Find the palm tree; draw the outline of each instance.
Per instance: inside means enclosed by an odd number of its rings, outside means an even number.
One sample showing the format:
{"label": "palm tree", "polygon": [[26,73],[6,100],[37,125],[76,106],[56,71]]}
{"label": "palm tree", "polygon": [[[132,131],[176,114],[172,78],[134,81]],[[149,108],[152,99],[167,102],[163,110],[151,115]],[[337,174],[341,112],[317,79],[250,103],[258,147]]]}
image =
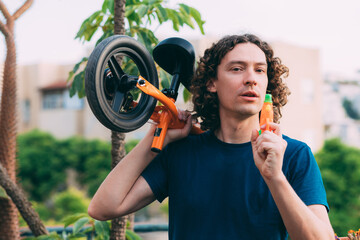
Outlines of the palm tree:
{"label": "palm tree", "polygon": [[[114,168],[122,159],[125,155],[125,134],[113,131],[111,133],[111,140],[112,148],[111,152],[112,160],[112,168]],[[114,0],[114,34],[125,35],[125,26],[124,21],[126,0]],[[112,240],[125,240],[125,234],[126,228],[127,216],[122,217],[112,220],[110,238]]]}
{"label": "palm tree", "polygon": [[[26,215],[26,219],[34,217],[40,220],[32,209],[30,204],[16,185],[16,147],[17,125],[17,97],[16,93],[17,89],[16,82],[16,49],[14,31],[15,22],[32,4],[34,0],[26,0],[18,9],[15,13],[11,15],[4,3],[0,0],[0,10],[4,17],[6,23],[0,22],[0,32],[4,35],[7,49],[4,67],[0,112],[0,182],[13,201],[5,197],[0,197],[0,239],[19,239],[20,235],[19,228],[18,212],[14,202],[20,207],[22,213]],[[36,233],[37,235],[46,233],[46,229],[41,223],[30,226],[41,231]],[[40,228],[35,227],[40,225]]]}

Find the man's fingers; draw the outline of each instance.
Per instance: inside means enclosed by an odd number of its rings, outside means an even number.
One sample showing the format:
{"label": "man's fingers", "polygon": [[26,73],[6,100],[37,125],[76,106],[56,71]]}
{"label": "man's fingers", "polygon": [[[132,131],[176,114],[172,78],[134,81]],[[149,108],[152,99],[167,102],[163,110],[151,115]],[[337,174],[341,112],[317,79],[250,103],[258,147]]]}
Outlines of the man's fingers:
{"label": "man's fingers", "polygon": [[273,143],[269,142],[262,142],[264,143],[260,144],[258,149],[260,153],[264,153],[274,148]]}
{"label": "man's fingers", "polygon": [[186,121],[190,115],[191,115],[189,111],[186,111],[178,109],[178,116],[179,120],[184,121]]}
{"label": "man's fingers", "polygon": [[258,136],[259,136],[259,132],[255,129],[253,129],[251,133],[251,142],[255,142]]}
{"label": "man's fingers", "polygon": [[188,115],[186,121],[186,128],[190,128],[194,120],[193,119],[191,115]]}
{"label": "man's fingers", "polygon": [[193,116],[189,115],[186,120],[186,122],[183,128],[181,130],[180,128],[181,134],[181,136],[184,137],[188,135],[191,129],[192,125],[192,117]]}
{"label": "man's fingers", "polygon": [[[278,136],[282,136],[280,125],[272,122],[269,122],[270,130],[276,134]],[[261,130],[265,130],[266,128],[266,124],[262,125],[261,128],[260,126]]]}

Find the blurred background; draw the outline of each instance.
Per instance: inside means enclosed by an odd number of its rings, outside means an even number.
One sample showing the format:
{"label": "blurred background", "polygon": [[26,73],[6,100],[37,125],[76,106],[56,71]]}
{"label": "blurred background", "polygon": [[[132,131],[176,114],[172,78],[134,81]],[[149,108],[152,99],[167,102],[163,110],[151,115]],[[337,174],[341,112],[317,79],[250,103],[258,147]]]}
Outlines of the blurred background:
{"label": "blurred background", "polygon": [[[360,173],[360,58],[360,2],[356,0],[332,1],[291,1],[281,0],[237,1],[233,0],[211,1],[202,0],[190,1],[168,0],[167,5],[174,6],[181,2],[197,9],[205,21],[204,28],[206,34],[202,35],[198,29],[183,28],[180,32],[175,32],[167,22],[160,27],[152,29],[159,40],[175,36],[185,38],[193,44],[198,58],[215,41],[225,35],[234,34],[253,33],[270,43],[276,54],[291,71],[286,81],[292,93],[284,109],[281,124],[286,135],[306,142],[315,154],[323,176],[331,210],[330,217],[336,232],[343,236],[350,228],[360,228],[359,177]],[[35,0],[31,8],[16,22],[17,67],[19,117],[18,176],[20,182],[42,217],[49,224],[57,224],[65,216],[76,211],[85,212],[89,200],[110,169],[110,131],[101,125],[93,115],[85,98],[70,97],[67,80],[69,73],[77,62],[90,55],[96,40],[84,43],[74,38],[82,22],[94,12],[101,9],[102,1],[88,0]],[[135,218],[137,222],[167,223],[167,204],[160,204],[156,203],[140,211]],[[128,152],[147,131],[147,125],[125,136]],[[0,71],[1,77],[6,53],[4,36],[0,36]],[[12,13],[23,1],[4,1]],[[189,104],[179,98],[178,105],[186,109]]]}

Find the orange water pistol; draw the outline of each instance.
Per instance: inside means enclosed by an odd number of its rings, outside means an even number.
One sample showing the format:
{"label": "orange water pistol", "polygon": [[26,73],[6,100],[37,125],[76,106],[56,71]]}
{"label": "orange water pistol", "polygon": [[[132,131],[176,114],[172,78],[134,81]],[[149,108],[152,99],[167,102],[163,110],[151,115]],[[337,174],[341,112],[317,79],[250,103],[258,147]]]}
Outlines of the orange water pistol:
{"label": "orange water pistol", "polygon": [[[265,100],[261,111],[260,120],[260,126],[262,126],[265,124],[266,124],[265,131],[270,131],[270,127],[269,123],[272,122],[273,122],[273,110],[272,95],[270,94],[266,94],[265,96]],[[262,130],[259,130],[259,135],[260,135]]]}

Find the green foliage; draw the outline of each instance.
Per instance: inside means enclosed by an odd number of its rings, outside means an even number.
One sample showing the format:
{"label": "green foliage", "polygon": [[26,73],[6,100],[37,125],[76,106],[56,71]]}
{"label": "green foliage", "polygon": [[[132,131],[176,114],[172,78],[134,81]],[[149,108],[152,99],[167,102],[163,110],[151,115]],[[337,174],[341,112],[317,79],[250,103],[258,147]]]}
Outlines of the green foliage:
{"label": "green foliage", "polygon": [[66,216],[76,213],[86,213],[90,200],[86,198],[86,196],[81,192],[73,188],[69,188],[68,190],[57,194],[54,197],[54,204],[53,211],[54,215],[53,216],[55,220],[60,220],[64,218]]}
{"label": "green foliage", "polygon": [[95,221],[95,224],[94,225],[96,233],[97,233],[101,236],[104,236],[103,240],[104,239],[109,239],[110,225],[108,222],[102,221]]}
{"label": "green foliage", "polygon": [[60,142],[60,148],[64,159],[67,159],[69,166],[77,171],[79,183],[83,186],[87,186],[88,190],[88,195],[91,196],[93,195],[100,184],[105,178],[109,172],[111,168],[111,146],[109,142],[102,141],[97,139],[91,140],[87,140],[83,138],[79,137],[71,137],[71,138],[64,140]]}
{"label": "green foliage", "polygon": [[5,190],[0,186],[0,198],[8,198],[8,197]]}
{"label": "green foliage", "polygon": [[[175,9],[166,7],[166,1],[162,0],[127,0],[125,8],[125,19],[126,35],[133,37],[141,43],[151,52],[153,48],[157,45],[158,41],[154,33],[150,28],[156,29],[165,22],[171,22],[174,30],[179,32],[181,27],[187,26],[193,29],[197,26],[202,34],[204,34],[203,24],[205,23],[200,14],[196,9],[184,4],[178,4]],[[101,10],[95,12],[83,22],[76,36],[81,42],[91,41],[93,36],[98,30],[102,32],[101,37],[97,40],[96,45],[104,39],[113,35],[114,21],[114,0],[104,0]],[[78,97],[81,98],[85,96],[84,85],[84,71],[85,67],[81,68],[79,66],[85,66],[87,62],[87,58],[83,58],[80,62],[75,65],[73,70],[69,74],[68,81],[72,82],[70,92],[71,97],[78,93]],[[170,82],[170,76],[164,71],[159,68],[160,81],[163,88]]]}
{"label": "green foliage", "polygon": [[[41,202],[49,199],[51,195],[64,190],[69,186],[66,186],[66,169],[72,169],[76,171],[77,179],[76,179],[81,186],[87,189],[87,193],[90,197],[95,193],[98,187],[108,174],[111,168],[111,143],[97,139],[89,140],[76,136],[61,140],[55,138],[48,133],[37,130],[18,135],[18,162],[19,160],[18,175],[19,179],[21,179],[20,183],[28,195],[31,200]],[[138,142],[138,140],[130,140],[124,146],[128,153]],[[5,193],[0,190],[0,195]]]}
{"label": "green foliage", "polygon": [[347,115],[351,118],[356,120],[360,120],[360,114],[355,107],[352,101],[346,98],[344,98],[342,102],[342,104],[345,110]]}
{"label": "green foliage", "polygon": [[[60,235],[55,232],[53,232],[48,235],[44,235],[37,237],[33,237],[23,239],[25,240],[59,240],[82,239],[86,239],[85,237],[89,234],[93,237],[90,239],[101,240],[110,240],[110,222],[105,221],[101,221],[95,220],[91,218],[86,214],[81,213],[77,214],[70,215],[63,220],[64,225],[64,229],[69,226],[73,226],[73,230],[72,233],[66,233],[65,231]],[[126,240],[141,240],[141,237],[132,231],[126,228]]]}
{"label": "green foliage", "polygon": [[[69,188],[69,189],[60,193],[55,194],[44,203],[32,202],[34,209],[39,215],[41,220],[47,225],[58,225],[62,220],[66,226],[69,225],[68,222],[72,223],[72,219],[79,215],[82,216],[87,216],[87,209],[90,202],[90,199],[86,197],[84,193],[80,191],[73,188]],[[27,226],[26,222],[25,222],[20,215],[20,220],[21,226]],[[71,216],[70,218],[66,216]]]}
{"label": "green foliage", "polygon": [[34,209],[39,215],[42,220],[46,223],[53,222],[53,215],[51,210],[46,205],[42,203],[32,201],[32,205]]}
{"label": "green foliage", "polygon": [[66,189],[66,169],[74,169],[77,173],[79,183],[83,186],[88,186],[88,195],[92,195],[108,173],[111,165],[111,157],[110,153],[111,147],[110,143],[98,140],[89,140],[79,137],[73,137],[63,140],[59,140],[47,133],[42,132],[38,130],[34,130],[18,136],[18,153],[19,167],[18,176],[24,189],[28,193],[31,200],[39,201],[43,201],[56,192]]}
{"label": "green foliage", "polygon": [[183,93],[183,98],[185,102],[189,101],[191,97],[191,94],[185,87]]}
{"label": "green foliage", "polygon": [[360,222],[360,170],[360,149],[355,148],[345,145],[338,139],[332,139],[326,141],[322,150],[318,152],[315,156],[318,162],[322,175],[330,208],[329,216],[333,227],[336,233],[340,236],[346,236],[348,229],[358,229]]}
{"label": "green foliage", "polygon": [[126,153],[129,153],[139,142],[139,140],[137,139],[132,139],[134,140],[127,141],[125,145],[125,149]]}
{"label": "green foliage", "polygon": [[49,233],[49,235],[44,235],[36,237],[30,237],[23,239],[26,240],[59,240],[66,239],[59,236],[56,232],[53,232]]}
{"label": "green foliage", "polygon": [[84,69],[87,63],[88,59],[89,58],[84,57],[81,61],[76,64],[71,72],[69,72],[69,74],[68,81],[72,79],[72,85],[70,89],[70,97],[74,96],[76,93],[77,91],[79,98],[81,98],[85,96],[84,79],[85,73],[83,70],[74,76],[75,73],[80,69]]}
{"label": "green foliage", "polygon": [[[53,215],[52,210],[43,203],[35,202],[36,201],[31,201],[32,206],[35,211],[36,212],[37,212],[44,225],[55,225],[56,223],[54,219],[53,220]],[[23,218],[19,212],[19,223],[20,227],[28,227],[28,226],[26,222]]]}
{"label": "green foliage", "polygon": [[130,230],[127,230],[126,233],[126,240],[141,240],[142,238],[134,232]]}
{"label": "green foliage", "polygon": [[47,133],[42,132],[38,130],[19,135],[17,139],[18,143],[18,175],[21,180],[20,183],[25,191],[30,194],[30,199],[38,201],[44,200],[44,197],[51,195],[54,191],[59,190],[64,188],[64,181],[66,177],[65,171],[62,171],[66,165],[58,153],[57,141],[54,137]]}
{"label": "green foliage", "polygon": [[161,203],[160,207],[160,211],[168,216],[169,214],[169,205],[168,198],[167,200]]}

